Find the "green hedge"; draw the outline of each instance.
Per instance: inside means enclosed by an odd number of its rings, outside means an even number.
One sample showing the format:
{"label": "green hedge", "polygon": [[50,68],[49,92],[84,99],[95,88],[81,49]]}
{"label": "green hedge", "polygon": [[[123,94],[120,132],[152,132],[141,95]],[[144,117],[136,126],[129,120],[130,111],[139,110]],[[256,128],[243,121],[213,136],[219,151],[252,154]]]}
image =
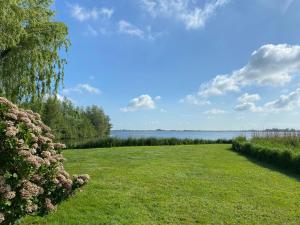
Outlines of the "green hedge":
{"label": "green hedge", "polygon": [[261,146],[261,145],[254,144],[250,142],[243,138],[238,138],[234,140],[233,141],[232,146],[232,150],[236,151],[237,152],[257,159],[263,162],[266,162],[274,165],[279,167],[283,169],[287,169],[298,173],[300,172],[300,154],[288,149],[281,149]]}
{"label": "green hedge", "polygon": [[215,140],[192,139],[188,139],[166,138],[129,138],[125,139],[115,138],[108,138],[104,139],[92,140],[85,143],[75,144],[71,144],[73,143],[67,144],[68,149],[69,148],[75,149],[96,148],[116,147],[135,146],[149,146],[172,145],[186,145],[209,144],[231,144],[232,140],[221,139]]}

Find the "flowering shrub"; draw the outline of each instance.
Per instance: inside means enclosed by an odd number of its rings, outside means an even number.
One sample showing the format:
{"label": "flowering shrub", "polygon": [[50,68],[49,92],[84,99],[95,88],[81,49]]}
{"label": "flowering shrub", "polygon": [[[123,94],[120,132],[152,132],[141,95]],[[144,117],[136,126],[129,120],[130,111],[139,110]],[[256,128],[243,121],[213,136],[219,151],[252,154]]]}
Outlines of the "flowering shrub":
{"label": "flowering shrub", "polygon": [[87,183],[89,179],[89,175],[71,176],[64,170],[63,163],[64,159],[60,152],[65,146],[61,144],[53,142],[53,136],[50,128],[43,123],[39,115],[29,110],[20,109],[6,99],[0,97],[0,224],[12,224],[20,218],[28,214],[43,215],[51,211],[55,210],[57,204],[68,197],[73,194],[75,190]]}

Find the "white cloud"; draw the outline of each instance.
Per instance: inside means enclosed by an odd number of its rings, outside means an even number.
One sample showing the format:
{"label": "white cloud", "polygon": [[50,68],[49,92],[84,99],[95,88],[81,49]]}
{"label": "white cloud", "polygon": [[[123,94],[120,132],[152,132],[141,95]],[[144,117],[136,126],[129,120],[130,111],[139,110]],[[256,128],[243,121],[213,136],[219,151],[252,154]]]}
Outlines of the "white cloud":
{"label": "white cloud", "polygon": [[300,88],[299,88],[294,91],[286,95],[282,95],[277,99],[276,100],[265,103],[262,107],[256,106],[255,101],[257,101],[261,98],[250,98],[251,95],[248,95],[247,101],[243,98],[239,98],[239,103],[235,108],[235,110],[240,111],[262,112],[266,112],[264,113],[270,112],[291,111],[300,106]]}
{"label": "white cloud", "polygon": [[[57,93],[56,96],[57,100],[62,101],[67,100],[73,102],[74,103],[76,102],[72,99],[68,97],[58,94]],[[48,100],[50,98],[55,96],[55,95],[51,95],[47,94],[43,97],[43,100]]]}
{"label": "white cloud", "polygon": [[294,91],[286,95],[281,95],[277,100],[266,103],[264,107],[265,111],[276,111],[274,112],[283,111],[292,111],[295,107],[300,106],[300,88],[299,88]]}
{"label": "white cloud", "polygon": [[236,111],[244,111],[261,112],[262,110],[262,108],[255,105],[255,102],[259,101],[262,98],[257,94],[251,94],[245,93],[245,94],[239,97],[238,100],[238,104],[235,108]]}
{"label": "white cloud", "polygon": [[155,100],[150,96],[146,94],[142,95],[139,95],[141,96],[134,98],[129,102],[128,106],[125,107],[120,109],[123,112],[133,112],[139,110],[148,110],[155,109]]}
{"label": "white cloud", "polygon": [[79,84],[72,88],[69,88],[63,89],[63,93],[65,94],[69,94],[71,92],[76,92],[81,93],[85,91],[86,92],[93,94],[97,94],[97,95],[101,93],[101,90],[97,88],[90,85],[91,84],[84,83],[86,84]]}
{"label": "white cloud", "polygon": [[238,104],[235,108],[236,111],[245,111],[258,112],[262,112],[262,108],[256,106],[254,102],[246,102]]}
{"label": "white cloud", "polygon": [[221,109],[215,108],[212,109],[204,112],[204,114],[214,115],[223,114],[227,113],[226,112],[226,111]]}
{"label": "white cloud", "polygon": [[80,89],[84,90],[90,93],[96,94],[100,94],[101,92],[99,89],[92,86],[88,84],[80,84],[78,85],[79,89]]}
{"label": "white cloud", "polygon": [[212,81],[208,83],[202,84],[198,93],[199,96],[204,97],[212,96],[221,95],[227,92],[235,92],[239,91],[239,86],[235,79],[234,78],[227,75],[217,75]]}
{"label": "white cloud", "polygon": [[118,26],[119,24],[119,32],[122,33],[127,34],[131,36],[135,36],[140,38],[144,38],[145,34],[144,31],[135,26],[128,22],[124,20],[120,20]]}
{"label": "white cloud", "polygon": [[87,30],[85,34],[89,36],[98,36],[98,32],[95,28],[90,25],[88,25],[87,28]]}
{"label": "white cloud", "polygon": [[99,27],[95,28],[94,26],[89,25],[88,24],[87,29],[84,34],[84,35],[89,36],[97,37],[99,35],[110,35],[112,32],[109,28],[105,27]]}
{"label": "white cloud", "polygon": [[207,105],[211,104],[210,101],[206,100],[200,99],[197,97],[193,95],[188,95],[178,101],[181,103],[186,103],[199,106]]}
{"label": "white cloud", "polygon": [[222,95],[228,92],[235,92],[239,91],[241,87],[252,85],[261,85],[278,86],[283,85],[291,81],[292,77],[296,74],[300,72],[300,45],[291,45],[283,44],[275,45],[269,44],[262,46],[257,50],[252,53],[249,63],[240,69],[230,74],[220,75],[216,76],[212,81],[201,85],[198,95],[204,97],[219,95]]}
{"label": "white cloud", "polygon": [[161,96],[157,96],[153,99],[157,100],[161,100],[163,98]]}
{"label": "white cloud", "polygon": [[[71,12],[71,16],[81,22],[88,21],[90,22],[92,20],[96,21],[100,20],[101,25],[96,28],[89,23],[83,35],[89,36],[93,36],[95,37],[99,35],[107,35],[118,32],[124,34],[134,37],[137,37],[141,39],[146,40],[154,41],[159,37],[163,35],[163,32],[153,32],[151,26],[145,26],[141,28],[125,20],[121,20],[115,24],[112,22],[107,24],[107,20],[111,18],[114,13],[114,9],[104,7],[100,8],[92,7],[94,8],[88,9],[83,7],[78,4],[68,4]],[[114,28],[109,27],[109,24],[114,26]]]}
{"label": "white cloud", "polygon": [[95,7],[91,9],[87,9],[77,4],[71,5],[70,3],[69,6],[71,10],[71,16],[76,19],[82,22],[83,21],[92,20],[96,20],[100,18],[104,19],[108,19],[111,18],[115,10],[107,8],[103,7],[101,8],[97,8]]}
{"label": "white cloud", "polygon": [[153,33],[152,30],[151,26],[148,26],[144,28],[143,29],[136,26],[125,20],[120,20],[118,24],[118,29],[119,33],[126,34],[130,36],[137,37],[141,39],[153,41],[154,40],[162,35],[162,33]]}
{"label": "white cloud", "polygon": [[251,94],[245,93],[245,94],[239,97],[238,99],[239,103],[251,102],[255,102],[260,100],[261,98],[259,94]]}
{"label": "white cloud", "polygon": [[214,15],[217,9],[223,6],[229,2],[229,0],[213,0],[205,4],[202,8],[197,4],[195,0],[141,0],[142,7],[154,17],[158,17],[161,16],[169,18],[174,18],[184,23],[187,30],[188,29],[196,29],[203,28],[210,17]]}

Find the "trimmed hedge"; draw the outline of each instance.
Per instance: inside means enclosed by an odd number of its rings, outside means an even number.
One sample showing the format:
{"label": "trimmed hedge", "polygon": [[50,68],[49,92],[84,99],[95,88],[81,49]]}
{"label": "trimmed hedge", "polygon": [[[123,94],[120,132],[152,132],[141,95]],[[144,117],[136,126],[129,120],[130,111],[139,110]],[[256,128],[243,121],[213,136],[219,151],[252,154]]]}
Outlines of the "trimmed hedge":
{"label": "trimmed hedge", "polygon": [[209,144],[232,144],[232,140],[221,139],[215,140],[192,139],[188,139],[166,138],[129,138],[125,139],[115,138],[107,138],[105,139],[101,139],[89,141],[85,143],[75,144],[67,144],[68,149],[69,148],[77,149],[94,148],[101,148],[114,147],[137,146],[150,146],[171,145],[186,145]]}
{"label": "trimmed hedge", "polygon": [[248,141],[244,138],[238,138],[233,140],[232,146],[232,150],[239,153],[255,158],[263,162],[266,162],[274,165],[279,167],[283,169],[287,169],[298,173],[300,172],[300,154],[291,150],[287,149],[282,149],[266,147],[260,145],[254,144]]}

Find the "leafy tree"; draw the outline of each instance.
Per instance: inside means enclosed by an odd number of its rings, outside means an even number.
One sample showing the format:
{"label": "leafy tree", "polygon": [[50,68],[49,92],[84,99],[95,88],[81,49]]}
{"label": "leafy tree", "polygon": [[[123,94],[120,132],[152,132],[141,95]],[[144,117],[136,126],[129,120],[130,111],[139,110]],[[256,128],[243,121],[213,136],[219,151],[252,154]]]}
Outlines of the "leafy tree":
{"label": "leafy tree", "polygon": [[99,135],[101,137],[106,137],[109,135],[111,127],[111,125],[109,122],[109,117],[105,115],[102,109],[96,106],[91,106],[93,107],[88,107],[86,110],[86,114],[89,119],[96,130],[98,136]]}
{"label": "leafy tree", "polygon": [[0,95],[5,96],[14,102],[18,102],[26,100],[33,100],[41,97],[48,93],[56,93],[59,85],[63,78],[63,70],[66,60],[60,57],[59,53],[61,48],[67,50],[70,41],[67,38],[68,30],[65,24],[53,21],[54,12],[50,7],[53,0],[0,0]]}
{"label": "leafy tree", "polygon": [[110,118],[106,115],[102,109],[96,106],[86,108],[82,108],[76,107],[69,99],[59,100],[54,97],[50,97],[41,101],[28,102],[22,104],[23,107],[38,112],[41,116],[46,125],[50,127],[55,135],[57,140],[68,140],[72,139],[83,140],[94,138],[105,138],[109,136],[111,127]]}
{"label": "leafy tree", "polygon": [[44,107],[42,113],[42,118],[43,122],[49,126],[53,131],[56,135],[59,140],[61,137],[61,131],[64,130],[64,125],[65,125],[62,112],[60,103],[54,98],[48,98],[44,105]]}

